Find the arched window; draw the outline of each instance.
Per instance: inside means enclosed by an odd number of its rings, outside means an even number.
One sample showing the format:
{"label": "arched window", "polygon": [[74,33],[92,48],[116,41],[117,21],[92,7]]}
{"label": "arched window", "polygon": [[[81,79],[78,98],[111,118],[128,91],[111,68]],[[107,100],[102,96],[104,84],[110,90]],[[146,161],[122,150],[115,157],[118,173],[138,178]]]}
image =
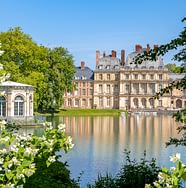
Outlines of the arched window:
{"label": "arched window", "polygon": [[0,99],[0,116],[6,116],[6,102],[5,97],[1,96]]}
{"label": "arched window", "polygon": [[22,97],[21,96],[17,96],[14,101],[14,115],[17,116],[23,116],[24,112],[24,101]]}
{"label": "arched window", "polygon": [[138,98],[134,98],[133,101],[135,109],[136,108],[138,108]]}

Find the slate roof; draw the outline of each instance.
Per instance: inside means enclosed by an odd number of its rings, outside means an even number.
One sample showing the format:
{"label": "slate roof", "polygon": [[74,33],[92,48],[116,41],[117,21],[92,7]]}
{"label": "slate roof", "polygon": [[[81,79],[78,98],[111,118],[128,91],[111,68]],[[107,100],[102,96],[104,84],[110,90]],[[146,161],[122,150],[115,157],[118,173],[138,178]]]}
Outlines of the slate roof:
{"label": "slate roof", "polygon": [[[142,62],[144,63],[140,64],[136,65],[140,68],[144,66],[147,68],[153,67],[156,68],[162,67],[163,69],[164,65],[163,60],[161,56],[159,56],[156,61],[147,61],[149,60]],[[132,63],[134,59],[137,55],[142,53],[142,52],[146,51],[146,48],[144,48],[139,52],[137,52],[135,51],[131,53],[127,56],[125,66],[129,66],[133,68],[134,66],[135,68],[136,64]]]}
{"label": "slate roof", "polygon": [[1,83],[0,82],[0,86],[7,86],[20,87],[34,87],[31,85],[25,84],[11,81],[5,81]]}
{"label": "slate roof", "polygon": [[169,79],[173,80],[171,81],[179,80],[185,77],[183,76],[186,76],[186,74],[184,73],[180,74],[176,73],[168,73],[169,77]]}
{"label": "slate roof", "polygon": [[94,74],[93,69],[92,71],[89,67],[85,66],[86,67],[82,68],[79,66],[80,67],[76,67],[76,70],[74,78],[76,80],[93,80],[94,78]]}
{"label": "slate roof", "polygon": [[101,70],[99,71],[105,70],[103,71],[107,70],[109,71],[112,70],[117,70],[119,69],[121,65],[120,64],[120,59],[116,57],[108,56],[104,56],[106,57],[103,57],[99,59],[99,63],[96,67],[96,70]]}

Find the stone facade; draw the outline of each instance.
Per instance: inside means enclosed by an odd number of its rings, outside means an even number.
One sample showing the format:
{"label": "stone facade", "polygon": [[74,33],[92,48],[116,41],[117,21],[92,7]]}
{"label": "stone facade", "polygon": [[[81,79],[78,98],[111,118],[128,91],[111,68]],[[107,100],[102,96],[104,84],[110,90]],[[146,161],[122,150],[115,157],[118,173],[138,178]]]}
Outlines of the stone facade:
{"label": "stone facade", "polygon": [[[69,94],[69,98],[66,94],[64,99],[67,101],[72,99],[72,101],[77,99],[81,101],[85,98],[86,102],[82,103],[78,105],[74,106],[75,102],[71,104],[65,105],[65,107],[93,108],[102,109],[112,109],[137,110],[150,110],[177,109],[186,106],[186,91],[184,90],[182,91],[174,89],[172,92],[164,95],[158,99],[154,100],[153,96],[163,88],[167,86],[172,81],[180,79],[184,77],[184,75],[177,75],[169,73],[167,69],[164,66],[162,57],[157,57],[156,61],[145,61],[141,64],[137,65],[133,63],[134,57],[138,54],[151,49],[148,43],[145,49],[139,44],[135,46],[135,51],[129,54],[125,61],[125,51],[121,49],[121,55],[118,59],[116,51],[112,50],[110,55],[106,55],[104,51],[102,56],[99,51],[96,51],[96,67],[94,73],[94,78],[92,75],[91,79],[74,79],[74,84],[75,82],[79,91],[75,94],[74,92]],[[86,86],[85,87],[86,93],[86,97],[81,94],[83,89],[82,85]],[[88,91],[91,87],[92,95],[91,92],[87,95]],[[90,104],[86,101],[90,100],[94,102]],[[154,44],[154,48],[158,47]]]}
{"label": "stone facade", "polygon": [[33,117],[33,90],[34,90],[33,86],[25,84],[9,81],[4,81],[0,83],[0,94],[1,92],[0,101],[0,118],[3,119],[11,120],[12,119],[27,119],[25,120],[32,119]]}
{"label": "stone facade", "polygon": [[80,67],[76,67],[76,72],[74,76],[73,84],[75,88],[73,92],[66,92],[64,96],[64,108],[93,108],[93,71],[89,68],[85,66],[85,62],[82,61]]}

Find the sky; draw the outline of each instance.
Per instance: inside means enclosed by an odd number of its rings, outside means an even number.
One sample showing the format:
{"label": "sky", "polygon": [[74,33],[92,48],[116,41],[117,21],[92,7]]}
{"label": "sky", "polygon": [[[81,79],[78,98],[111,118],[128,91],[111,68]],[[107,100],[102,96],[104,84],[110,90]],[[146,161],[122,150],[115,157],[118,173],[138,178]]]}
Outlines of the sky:
{"label": "sky", "polygon": [[[5,32],[12,27],[20,26],[23,32],[31,36],[33,40],[39,44],[52,48],[60,46],[66,48],[73,57],[75,65],[79,66],[81,61],[84,61],[86,66],[87,66],[94,70],[95,68],[95,60],[96,50],[100,50],[101,55],[104,51],[108,56],[114,49],[117,53],[117,55],[120,59],[120,53],[123,48],[126,53],[125,57],[134,50],[136,44],[141,44],[144,48],[148,43],[152,48],[155,43],[159,45],[167,43],[172,39],[177,37],[183,28],[185,23],[181,22],[182,18],[186,17],[186,0],[29,0],[0,0],[0,32]],[[163,58],[165,63],[175,63],[171,61],[172,55],[176,52],[171,52]]]}

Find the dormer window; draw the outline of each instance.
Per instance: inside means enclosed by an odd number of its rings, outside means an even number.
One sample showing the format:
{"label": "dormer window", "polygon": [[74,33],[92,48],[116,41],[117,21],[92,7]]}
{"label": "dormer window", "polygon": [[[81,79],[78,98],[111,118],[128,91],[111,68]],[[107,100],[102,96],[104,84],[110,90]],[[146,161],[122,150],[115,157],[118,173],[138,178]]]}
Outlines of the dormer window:
{"label": "dormer window", "polygon": [[119,67],[120,66],[116,65],[115,64],[114,69],[119,69]]}
{"label": "dormer window", "polygon": [[85,80],[86,78],[86,76],[82,76],[82,80]]}
{"label": "dormer window", "polygon": [[107,64],[106,69],[110,69],[110,65],[108,65]]}
{"label": "dormer window", "polygon": [[99,64],[98,69],[102,70],[100,69],[103,69],[103,67],[104,66],[100,65]]}
{"label": "dormer window", "polygon": [[158,66],[158,69],[162,69],[164,67],[162,66]]}

